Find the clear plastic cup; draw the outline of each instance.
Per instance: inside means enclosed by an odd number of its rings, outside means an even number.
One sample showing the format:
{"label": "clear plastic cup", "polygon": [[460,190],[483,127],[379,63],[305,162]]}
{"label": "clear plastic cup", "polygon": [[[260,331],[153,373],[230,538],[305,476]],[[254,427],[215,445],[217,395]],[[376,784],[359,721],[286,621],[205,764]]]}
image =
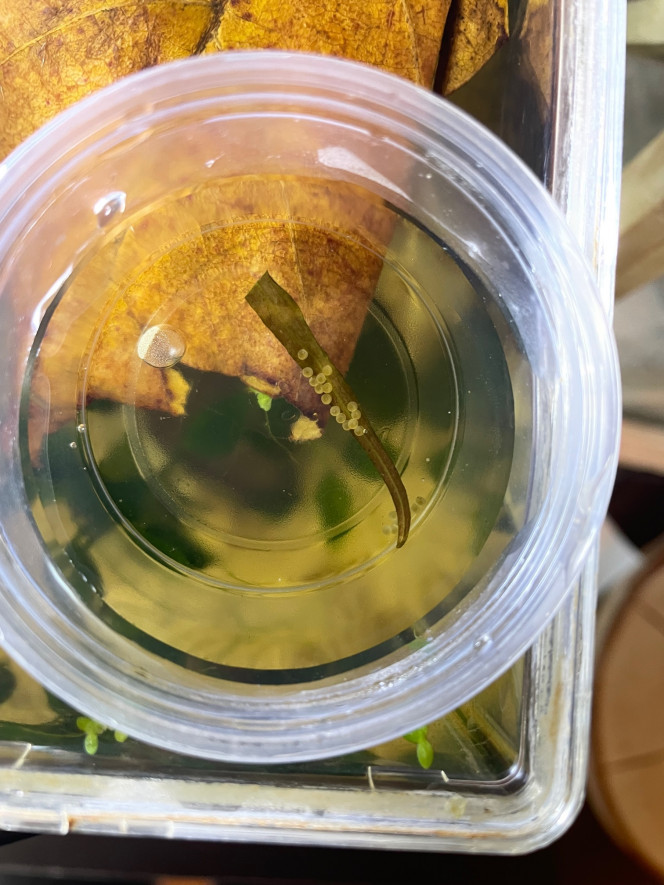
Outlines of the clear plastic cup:
{"label": "clear plastic cup", "polygon": [[[618,373],[612,335],[585,262],[549,196],[520,162],[488,132],[446,102],[398,78],[347,61],[260,51],[199,58],[143,72],[92,96],[43,127],[0,167],[0,302],[2,335],[2,586],[3,644],[22,667],[75,707],[144,741],[203,757],[246,762],[296,761],[345,753],[410,731],[476,694],[530,646],[574,583],[604,517],[616,465],[619,413]],[[411,535],[400,550],[389,492],[349,433],[328,419],[318,439],[292,441],[298,416],[310,431],[316,406],[295,408],[287,381],[262,369],[286,364],[269,335],[228,307],[266,269],[315,296],[310,323],[349,366],[347,378],[404,480],[412,513]]]}

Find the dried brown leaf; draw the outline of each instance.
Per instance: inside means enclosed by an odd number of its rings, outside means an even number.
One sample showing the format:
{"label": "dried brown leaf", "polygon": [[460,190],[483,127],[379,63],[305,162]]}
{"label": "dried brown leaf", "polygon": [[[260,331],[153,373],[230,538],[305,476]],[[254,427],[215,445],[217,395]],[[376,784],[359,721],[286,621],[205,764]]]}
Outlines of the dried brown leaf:
{"label": "dried brown leaf", "polygon": [[446,27],[441,53],[439,74],[440,90],[443,95],[448,95],[472,78],[506,40],[509,34],[508,17],[508,0],[456,0],[450,10],[449,21]]}
{"label": "dried brown leaf", "polygon": [[[218,192],[193,195],[192,230],[172,250],[146,258],[147,227],[153,224],[155,244],[164,237],[158,226],[175,220],[144,220],[124,237],[112,278],[96,287],[93,302],[106,297],[111,312],[94,342],[86,391],[88,398],[106,397],[181,413],[188,390],[177,372],[136,366],[136,343],[142,329],[161,310],[182,333],[188,345],[182,362],[191,367],[238,376],[269,391],[279,391],[311,416],[319,405],[281,346],[252,325],[256,318],[247,316],[243,297],[266,268],[302,305],[314,330],[342,370],[349,364],[381,266],[380,258],[366,251],[366,244],[378,252],[389,239],[391,220],[379,206],[369,211],[352,186],[244,179],[220,184]],[[242,48],[281,48],[342,56],[380,67],[431,87],[450,0],[226,0],[158,0],[105,4],[97,0],[6,0],[0,8],[0,155],[8,152],[48,118],[81,97],[133,71],[192,54]],[[49,346],[75,325],[76,312],[92,298],[84,278],[77,281],[53,315],[36,370],[49,378],[53,421],[60,405],[73,393],[58,365],[63,352]],[[222,228],[223,217],[264,219],[263,204],[275,205],[275,188],[282,188],[282,217],[307,221],[307,225]],[[321,200],[337,212],[337,230],[319,229]],[[121,273],[131,274],[131,285],[120,291]],[[202,224],[216,225],[215,235],[202,235]],[[81,354],[82,342],[72,340],[72,348]]]}

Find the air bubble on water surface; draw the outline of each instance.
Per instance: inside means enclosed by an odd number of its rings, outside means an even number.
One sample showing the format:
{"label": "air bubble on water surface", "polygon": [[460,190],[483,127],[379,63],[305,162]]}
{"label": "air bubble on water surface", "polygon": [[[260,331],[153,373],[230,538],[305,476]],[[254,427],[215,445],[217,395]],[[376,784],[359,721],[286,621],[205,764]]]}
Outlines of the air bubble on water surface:
{"label": "air bubble on water surface", "polygon": [[116,215],[124,213],[126,206],[126,193],[122,191],[114,191],[98,199],[94,205],[93,210],[97,218],[97,222],[100,227],[108,225]]}
{"label": "air bubble on water surface", "polygon": [[158,324],[150,327],[143,332],[139,339],[137,346],[138,355],[143,361],[156,368],[167,368],[176,364],[183,356],[186,348],[186,344],[183,336],[178,330],[167,325]]}

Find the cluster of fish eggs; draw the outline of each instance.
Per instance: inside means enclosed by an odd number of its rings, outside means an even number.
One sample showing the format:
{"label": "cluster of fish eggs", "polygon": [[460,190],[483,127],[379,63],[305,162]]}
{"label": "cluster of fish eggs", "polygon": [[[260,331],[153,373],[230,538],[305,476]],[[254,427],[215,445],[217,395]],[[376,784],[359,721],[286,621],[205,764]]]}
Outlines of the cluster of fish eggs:
{"label": "cluster of fish eggs", "polygon": [[[339,405],[333,405],[330,409],[330,413],[344,430],[351,431],[358,437],[366,433],[366,428],[360,425],[361,412],[356,402],[352,401],[344,404],[343,410]],[[310,385],[321,398],[321,402],[325,405],[329,405],[332,401],[333,385],[329,379],[332,374],[333,370],[329,364],[325,364],[319,373],[315,374],[312,366],[305,366],[302,370],[303,377],[307,379]],[[303,348],[298,351],[297,357],[300,362],[306,361],[309,355],[307,350]]]}

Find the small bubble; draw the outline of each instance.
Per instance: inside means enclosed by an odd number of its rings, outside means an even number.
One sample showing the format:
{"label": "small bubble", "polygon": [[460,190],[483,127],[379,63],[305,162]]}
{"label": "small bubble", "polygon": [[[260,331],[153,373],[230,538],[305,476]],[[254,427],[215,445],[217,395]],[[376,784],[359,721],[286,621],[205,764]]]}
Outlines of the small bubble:
{"label": "small bubble", "polygon": [[332,373],[332,368],[329,364],[325,364],[327,365],[323,366],[322,371],[326,376],[330,376]]}
{"label": "small bubble", "polygon": [[114,191],[98,199],[92,208],[97,218],[97,222],[100,227],[104,227],[118,214],[124,213],[126,206],[126,193],[122,191]]}
{"label": "small bubble", "polygon": [[382,530],[383,534],[387,535],[391,534],[391,527],[389,526],[383,526]]}
{"label": "small bubble", "polygon": [[421,496],[417,496],[415,499],[415,504],[416,502],[419,506],[423,506],[426,502],[425,503],[425,498]]}
{"label": "small bubble", "polygon": [[326,393],[331,393],[333,388],[332,384],[330,382],[326,382],[323,386],[323,391]]}
{"label": "small bubble", "polygon": [[316,383],[314,389],[316,393],[320,395],[324,392],[323,389],[323,385],[319,383]]}
{"label": "small bubble", "polygon": [[347,409],[349,413],[351,413],[358,408],[358,404],[356,402],[352,401],[347,404]]}
{"label": "small bubble", "polygon": [[184,339],[180,332],[172,327],[160,324],[147,328],[140,337],[137,346],[138,355],[143,361],[156,368],[166,368],[174,365],[183,357],[186,347]]}
{"label": "small bubble", "polygon": [[316,380],[318,384],[324,384],[326,381],[326,375],[321,372],[316,376]]}
{"label": "small bubble", "polygon": [[307,367],[302,370],[302,375],[306,378],[311,378],[313,374],[313,370],[311,367]]}
{"label": "small bubble", "polygon": [[307,350],[302,348],[298,351],[297,356],[299,360],[304,360],[306,359],[308,355],[308,351]]}
{"label": "small bubble", "polygon": [[425,462],[428,463],[430,463],[430,459],[431,460],[428,456],[426,459],[425,457]]}
{"label": "small bubble", "polygon": [[358,426],[353,431],[355,435],[359,437],[360,436],[364,435],[366,432],[366,428],[359,426]]}
{"label": "small bubble", "polygon": [[388,513],[388,515],[389,519],[394,520],[398,517],[397,516],[396,510],[393,510]]}
{"label": "small bubble", "polygon": [[481,635],[475,642],[473,647],[478,650],[489,644],[491,638],[487,635]]}
{"label": "small bubble", "polygon": [[338,412],[335,417],[337,422],[337,423],[342,424],[344,423],[346,419],[344,414],[342,412]]}
{"label": "small bubble", "polygon": [[359,409],[355,409],[351,411],[351,418],[360,420],[361,414],[361,413]]}
{"label": "small bubble", "polygon": [[324,393],[321,398],[321,400],[323,404],[327,405],[332,402],[332,398],[329,393]]}
{"label": "small bubble", "polygon": [[86,427],[84,423],[79,423],[77,426],[77,431],[80,433],[84,433],[86,429]]}
{"label": "small bubble", "polygon": [[310,386],[315,387],[315,386],[317,383],[316,379],[314,377],[310,377],[309,380],[309,382]]}
{"label": "small bubble", "polygon": [[76,449],[77,447],[77,443],[74,441],[73,441],[69,443],[69,447],[72,449]]}
{"label": "small bubble", "polygon": [[347,422],[348,424],[348,429],[353,430],[354,430],[358,427],[358,423],[356,419],[352,418]]}
{"label": "small bubble", "polygon": [[330,410],[330,414],[334,417],[338,416],[339,415],[341,411],[339,407],[339,406],[334,405]]}
{"label": "small bubble", "polygon": [[343,430],[348,431],[350,428],[351,430],[349,422],[350,421],[344,420],[342,425],[343,429]]}
{"label": "small bubble", "polygon": [[390,534],[396,534],[398,530],[397,526],[395,525],[390,525],[389,528]]}

